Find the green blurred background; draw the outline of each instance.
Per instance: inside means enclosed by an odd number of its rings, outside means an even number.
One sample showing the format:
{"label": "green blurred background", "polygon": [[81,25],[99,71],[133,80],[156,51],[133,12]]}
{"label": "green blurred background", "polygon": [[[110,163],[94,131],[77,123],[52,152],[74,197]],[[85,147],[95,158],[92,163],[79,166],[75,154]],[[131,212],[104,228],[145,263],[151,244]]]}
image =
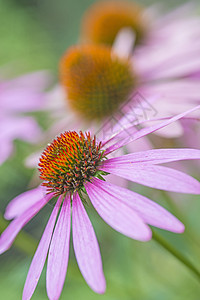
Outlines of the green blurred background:
{"label": "green blurred background", "polygon": [[[105,295],[96,295],[85,283],[76,264],[72,247],[70,253],[70,258],[67,276],[61,299],[91,299],[114,300],[121,299],[152,300],[182,300],[187,299],[200,300],[200,282],[179,262],[153,241],[146,243],[134,241],[114,231],[102,221],[91,207],[88,211],[95,229],[100,244],[104,267],[105,276],[107,281],[107,290]],[[13,70],[12,75],[22,74],[34,70],[50,70],[57,79],[57,68],[60,56],[71,45],[78,43],[80,22],[83,12],[95,1],[81,0],[0,0],[0,67],[1,73],[8,68]],[[31,150],[31,146],[23,142],[15,141],[16,150],[14,155],[0,169],[0,207],[2,215],[7,204],[13,197],[26,190],[33,175],[32,170],[27,170],[23,165],[24,158]],[[31,260],[31,255],[27,255],[17,247],[13,247],[0,257],[0,299],[13,300],[21,299],[23,287]],[[179,196],[177,201],[189,227],[196,239],[199,240],[199,219],[200,203],[198,197],[186,196]],[[200,252],[197,243],[187,239],[186,235],[177,235],[160,231],[166,238],[188,256],[196,266],[200,267]],[[51,207],[47,206],[24,228],[37,242],[41,236],[51,211]],[[147,195],[172,211],[159,191],[133,186],[135,190]],[[32,299],[47,299],[45,287],[45,270]],[[184,3],[181,1],[171,1],[164,4],[168,10],[175,5]],[[31,240],[27,245],[27,251],[32,253],[32,244]],[[155,1],[141,1],[148,5]]]}

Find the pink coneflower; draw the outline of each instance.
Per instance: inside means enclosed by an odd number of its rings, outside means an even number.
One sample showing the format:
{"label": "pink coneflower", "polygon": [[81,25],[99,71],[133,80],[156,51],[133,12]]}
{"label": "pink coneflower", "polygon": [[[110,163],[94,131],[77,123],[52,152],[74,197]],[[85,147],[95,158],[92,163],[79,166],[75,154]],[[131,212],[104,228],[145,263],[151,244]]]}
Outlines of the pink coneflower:
{"label": "pink coneflower", "polygon": [[[88,44],[79,45],[68,49],[61,60],[60,67],[60,73],[61,83],[65,90],[68,108],[75,112],[85,122],[96,122],[112,115],[119,110],[128,100],[128,106],[132,106],[130,112],[123,122],[131,121],[131,111],[138,108],[138,103],[135,99],[138,92],[145,100],[141,105],[148,110],[146,103],[153,105],[157,113],[156,118],[171,116],[184,111],[196,105],[199,101],[200,86],[199,82],[200,66],[200,45],[199,41],[200,33],[200,19],[193,11],[190,6],[182,7],[163,16],[151,15],[150,11],[145,13],[145,9],[139,8],[132,3],[126,3],[126,1],[99,1],[86,14],[83,24],[83,38]],[[183,130],[179,122],[161,132],[164,136],[174,137],[181,135]],[[134,38],[137,43],[133,49]],[[108,19],[111,26],[106,26]],[[65,113],[63,100],[63,117]],[[132,20],[134,13],[137,17]],[[132,120],[136,115],[132,114]],[[152,118],[151,113],[147,117]]]}
{"label": "pink coneflower", "polygon": [[184,225],[177,219],[163,208],[149,199],[139,194],[106,181],[106,174],[111,173],[146,186],[169,191],[193,194],[200,194],[200,183],[190,176],[170,168],[157,165],[173,161],[192,159],[200,159],[200,150],[192,149],[160,149],[133,153],[114,158],[109,158],[109,154],[130,142],[138,139],[181,118],[184,113],[160,124],[135,132],[135,128],[129,128],[129,134],[126,138],[120,139],[124,134],[123,130],[108,140],[99,141],[89,133],[69,131],[60,135],[49,144],[41,156],[39,165],[40,177],[43,181],[42,186],[22,194],[11,201],[6,210],[5,217],[9,219],[15,218],[0,237],[0,252],[2,253],[10,247],[18,233],[26,223],[38,213],[42,207],[48,203],[52,198],[57,198],[56,203],[31,264],[26,281],[23,294],[23,300],[30,299],[36,287],[48,254],[47,269],[47,292],[49,299],[59,299],[65,279],[67,269],[69,252],[71,213],[72,215],[72,226],[73,244],[77,261],[81,272],[89,286],[97,293],[103,293],[105,289],[105,283],[99,246],[91,223],[84,208],[83,201],[90,201],[99,214],[111,227],[127,236],[140,241],[149,241],[152,235],[150,225],[181,234],[184,230]]}
{"label": "pink coneflower", "polygon": [[41,130],[35,119],[31,116],[27,114],[44,108],[46,99],[44,91],[47,87],[49,83],[49,75],[45,72],[35,72],[35,73],[24,75],[20,77],[14,79],[3,81],[5,80],[1,80],[0,85],[0,145],[1,143],[0,152],[0,164],[4,162],[13,152],[13,140],[17,139],[21,139],[29,142],[33,142],[37,140],[41,134]]}

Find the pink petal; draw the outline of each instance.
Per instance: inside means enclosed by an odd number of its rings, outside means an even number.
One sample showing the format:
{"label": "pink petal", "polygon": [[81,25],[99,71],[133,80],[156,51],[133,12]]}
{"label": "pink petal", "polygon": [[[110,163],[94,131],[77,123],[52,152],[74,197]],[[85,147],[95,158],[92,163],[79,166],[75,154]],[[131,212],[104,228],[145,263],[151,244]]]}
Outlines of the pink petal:
{"label": "pink petal", "polygon": [[102,267],[101,255],[100,252],[99,247],[94,230],[81,201],[79,196],[76,192],[73,198],[72,221],[73,241],[74,249],[78,265],[83,276],[90,287],[97,293],[104,293],[105,291],[106,285]]}
{"label": "pink petal", "polygon": [[[135,126],[129,128],[123,129],[118,133],[112,137],[108,140],[104,141],[103,147],[104,146],[112,140],[112,141],[116,143],[106,149],[105,154],[107,154],[116,150],[130,143],[131,142],[147,135],[154,132],[159,129],[163,128],[168,125],[180,119],[186,115],[196,110],[200,109],[200,105],[197,106],[183,113],[177,115],[162,122],[140,130],[136,132],[135,131]],[[117,142],[122,134],[122,137],[125,131],[128,133],[126,138],[120,139],[122,140]]]}
{"label": "pink petal", "polygon": [[23,213],[29,208],[37,202],[44,198],[45,194],[45,189],[40,186],[36,188],[29,191],[27,191],[14,198],[8,205],[5,212],[4,217],[9,220],[17,217]]}
{"label": "pink petal", "polygon": [[52,194],[49,194],[42,198],[41,201],[35,203],[17,218],[12,221],[5,230],[0,237],[0,254],[8,250],[11,245],[19,232],[30,220],[31,219],[36,215],[39,211],[53,196]]}
{"label": "pink petal", "polygon": [[19,138],[25,140],[29,142],[34,142],[37,140],[41,133],[41,131],[36,121],[31,117],[7,117],[0,121],[0,140],[2,144],[5,140],[9,140],[11,141],[17,138]]}
{"label": "pink petal", "polygon": [[[129,206],[125,203],[121,201],[114,195],[109,192],[109,190],[104,191],[103,186],[103,181],[96,178],[94,178],[92,183],[87,182],[85,186],[86,190],[91,201],[94,207],[102,218],[112,227],[116,230],[125,235],[134,239],[142,241],[147,241],[151,239],[151,231],[149,227],[145,224],[140,216]],[[117,189],[116,192],[117,195]]]}
{"label": "pink petal", "polygon": [[25,74],[6,82],[8,84],[10,84],[10,87],[18,87],[20,86],[24,88],[32,89],[38,91],[39,91],[43,90],[47,88],[52,78],[50,73],[48,71],[42,70],[43,71],[38,71],[30,73]]}
{"label": "pink petal", "polygon": [[200,159],[200,150],[196,149],[186,149],[188,148],[183,149],[177,148],[179,149],[157,149],[138,152],[125,155],[122,156],[109,159],[104,162],[103,165],[108,166],[116,166],[116,168],[119,164],[123,164],[134,165],[146,163],[151,164],[158,164],[182,160],[187,160]]}
{"label": "pink petal", "polygon": [[47,269],[46,281],[47,287],[47,292],[49,299],[54,300],[59,299],[64,283],[66,275],[68,263],[69,251],[70,238],[71,216],[71,205],[70,201],[72,196],[69,194],[65,198],[63,204],[52,238],[49,251]]}
{"label": "pink petal", "polygon": [[46,99],[44,94],[40,92],[32,91],[22,87],[17,87],[17,88],[9,90],[4,91],[1,95],[1,108],[8,112],[18,113],[21,112],[27,112],[36,111],[42,108]]}
{"label": "pink petal", "polygon": [[95,179],[95,185],[99,187],[104,193],[108,193],[119,200],[121,202],[130,207],[141,217],[144,222],[153,226],[174,232],[180,233],[184,231],[184,226],[179,220],[166,210],[156,203],[145,197],[127,189],[119,187],[110,183],[104,181],[100,181]]}
{"label": "pink petal", "polygon": [[23,292],[23,296],[22,299],[25,300],[29,300],[32,296],[39,280],[42,270],[44,266],[52,235],[56,220],[62,200],[62,197],[60,196],[55,206],[47,224],[41,239],[30,266],[28,274],[26,280]]}
{"label": "pink petal", "polygon": [[138,164],[130,165],[129,163],[125,164],[126,163],[117,165],[112,165],[100,167],[101,170],[111,173],[140,184],[148,186],[154,188],[168,191],[184,193],[193,194],[200,194],[200,182],[188,175],[179,171],[169,168],[162,166],[158,166],[146,164],[141,165],[140,163]]}

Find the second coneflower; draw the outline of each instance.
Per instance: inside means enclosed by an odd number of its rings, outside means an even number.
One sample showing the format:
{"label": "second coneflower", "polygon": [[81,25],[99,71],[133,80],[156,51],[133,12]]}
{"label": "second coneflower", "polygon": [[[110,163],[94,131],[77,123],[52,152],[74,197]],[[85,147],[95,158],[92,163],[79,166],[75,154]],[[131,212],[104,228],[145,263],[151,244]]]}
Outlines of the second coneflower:
{"label": "second coneflower", "polygon": [[88,198],[98,213],[111,227],[127,236],[140,241],[149,241],[152,235],[149,225],[178,233],[184,232],[184,225],[170,213],[160,206],[149,199],[132,191],[107,182],[106,175],[110,173],[153,188],[183,193],[200,194],[200,183],[190,176],[170,168],[157,165],[169,162],[188,159],[200,159],[200,151],[193,149],[161,149],[139,152],[109,159],[111,153],[130,142],[138,139],[185,116],[182,114],[150,128],[135,132],[135,128],[129,128],[129,134],[124,138],[124,130],[106,140],[99,141],[89,132],[81,132],[69,131],[62,134],[50,143],[42,154],[39,166],[40,176],[43,181],[42,186],[22,194],[11,201],[6,210],[5,217],[9,219],[14,219],[0,237],[0,254],[8,249],[23,226],[39,212],[51,199],[55,198],[56,202],[30,267],[23,292],[23,300],[30,299],[36,287],[48,254],[47,269],[47,292],[49,299],[59,299],[64,283],[67,270],[69,251],[71,220],[72,213],[72,226],[73,244],[77,261],[81,272],[89,286],[97,293],[103,293],[105,289],[105,283],[100,252],[94,230],[84,207],[85,198]]}

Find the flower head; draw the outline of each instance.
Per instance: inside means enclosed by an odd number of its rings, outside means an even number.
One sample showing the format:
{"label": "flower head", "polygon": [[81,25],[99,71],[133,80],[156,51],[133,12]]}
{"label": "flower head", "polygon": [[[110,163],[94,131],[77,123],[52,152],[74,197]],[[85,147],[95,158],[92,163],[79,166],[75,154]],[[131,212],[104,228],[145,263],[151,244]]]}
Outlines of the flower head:
{"label": "flower head", "polygon": [[40,178],[45,181],[42,185],[46,186],[49,192],[54,192],[55,195],[60,195],[67,192],[73,192],[78,190],[82,187],[85,182],[90,180],[94,176],[96,175],[98,166],[104,157],[101,148],[101,142],[96,145],[96,139],[94,135],[93,140],[89,132],[84,134],[82,132],[78,133],[74,131],[72,132],[66,132],[55,139],[44,151],[40,159],[39,168],[40,174]]}
{"label": "flower head", "polygon": [[71,47],[66,53],[61,60],[60,67],[60,76],[62,84],[66,90],[69,103],[72,108],[87,120],[99,120],[111,115],[119,106],[122,103],[126,100],[133,89],[136,79],[132,68],[128,59],[123,59],[113,53],[110,47],[90,45],[81,46]]}
{"label": "flower head", "polygon": [[117,35],[121,29],[126,28],[131,28],[136,35],[136,43],[140,42],[144,37],[146,33],[147,29],[147,23],[144,18],[143,13],[144,12],[141,6],[135,3],[127,1],[112,1],[99,1],[92,5],[87,11],[84,16],[82,23],[82,39],[87,42],[101,44],[112,45]]}
{"label": "flower head", "polygon": [[[72,226],[73,244],[77,261],[82,274],[89,286],[97,293],[103,293],[105,289],[105,281],[103,273],[101,257],[98,244],[93,227],[88,217],[82,201],[87,195],[100,216],[113,228],[129,237],[142,241],[147,241],[151,239],[151,231],[148,225],[154,226],[177,233],[184,232],[184,225],[177,219],[163,208],[149,199],[132,191],[107,182],[105,175],[109,173],[116,175],[149,187],[177,192],[196,194],[200,194],[200,183],[188,175],[170,168],[157,165],[173,161],[192,159],[200,159],[200,150],[190,149],[159,149],[133,153],[113,158],[109,157],[112,152],[127,144],[147,134],[163,127],[177,120],[186,114],[182,114],[154,126],[136,132],[133,128],[129,128],[129,135],[124,139],[124,130],[105,140],[100,143],[89,133],[66,132],[58,137],[44,150],[39,167],[42,179],[48,184],[20,195],[11,201],[6,210],[5,217],[9,219],[14,219],[0,237],[0,253],[6,251],[11,245],[21,228],[47,203],[53,198],[57,200],[31,264],[26,281],[23,294],[23,300],[30,299],[36,287],[48,253],[47,272],[47,292],[49,299],[59,299],[65,279],[68,263],[71,220],[72,213]],[[77,173],[78,182],[75,181]]]}

